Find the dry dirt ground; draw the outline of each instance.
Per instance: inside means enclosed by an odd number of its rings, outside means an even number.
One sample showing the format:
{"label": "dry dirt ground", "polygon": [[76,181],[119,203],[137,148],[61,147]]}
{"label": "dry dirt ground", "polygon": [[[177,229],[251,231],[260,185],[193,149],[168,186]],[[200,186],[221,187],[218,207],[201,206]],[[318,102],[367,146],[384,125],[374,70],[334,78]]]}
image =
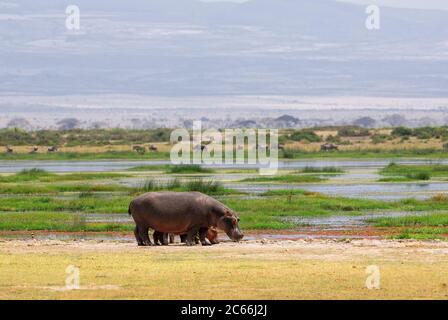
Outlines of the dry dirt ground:
{"label": "dry dirt ground", "polygon": [[[178,244],[167,247],[138,247],[131,242],[110,241],[4,240],[0,241],[0,299],[231,299],[429,299],[448,299],[448,242],[431,242],[376,240],[296,240],[255,240],[238,243],[224,243],[211,247],[188,247]],[[74,268],[79,268],[79,289],[72,289]],[[367,289],[366,282],[380,287]]]}

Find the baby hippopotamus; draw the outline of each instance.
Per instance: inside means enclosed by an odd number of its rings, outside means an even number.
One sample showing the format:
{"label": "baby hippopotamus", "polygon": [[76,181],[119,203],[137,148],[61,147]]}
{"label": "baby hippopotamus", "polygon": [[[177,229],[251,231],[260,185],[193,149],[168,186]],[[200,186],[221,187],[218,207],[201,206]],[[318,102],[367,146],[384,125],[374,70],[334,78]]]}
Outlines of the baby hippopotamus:
{"label": "baby hippopotamus", "polygon": [[[166,245],[174,243],[174,234],[168,234],[157,231],[154,231],[153,236],[154,244],[157,245]],[[210,227],[207,231],[206,238],[206,242],[207,240],[212,244],[217,244],[219,243],[218,238],[218,230],[214,227]],[[186,243],[187,235],[188,234],[182,234],[180,235],[181,243]],[[195,236],[193,241],[197,244],[201,243],[200,242],[199,231]]]}

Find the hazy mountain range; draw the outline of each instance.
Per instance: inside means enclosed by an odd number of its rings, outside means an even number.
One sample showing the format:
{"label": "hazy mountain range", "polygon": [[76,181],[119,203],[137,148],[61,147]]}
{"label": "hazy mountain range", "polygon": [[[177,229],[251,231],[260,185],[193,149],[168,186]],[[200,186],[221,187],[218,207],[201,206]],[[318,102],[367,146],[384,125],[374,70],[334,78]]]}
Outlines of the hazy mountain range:
{"label": "hazy mountain range", "polygon": [[[29,106],[30,114],[58,107],[57,101],[64,101],[63,96],[72,96],[59,106],[66,108],[77,107],[104,95],[119,97],[123,103],[114,108],[128,109],[135,107],[134,99],[125,97],[141,96],[147,108],[154,108],[151,97],[183,98],[189,97],[215,97],[205,108],[226,108],[225,100],[240,97],[255,97],[250,106],[257,109],[257,96],[366,97],[437,98],[443,101],[434,105],[423,104],[425,108],[447,107],[448,89],[448,11],[393,8],[381,7],[381,30],[370,31],[365,28],[366,7],[332,0],[255,0],[243,3],[216,2],[208,3],[192,0],[75,0],[81,11],[81,30],[69,31],[65,26],[65,9],[72,1],[48,0],[0,0],[0,109],[10,118],[16,117],[15,111],[23,116]],[[108,107],[109,98],[89,107]],[[396,100],[391,101],[391,107],[397,107]],[[45,103],[35,96],[44,97]]]}

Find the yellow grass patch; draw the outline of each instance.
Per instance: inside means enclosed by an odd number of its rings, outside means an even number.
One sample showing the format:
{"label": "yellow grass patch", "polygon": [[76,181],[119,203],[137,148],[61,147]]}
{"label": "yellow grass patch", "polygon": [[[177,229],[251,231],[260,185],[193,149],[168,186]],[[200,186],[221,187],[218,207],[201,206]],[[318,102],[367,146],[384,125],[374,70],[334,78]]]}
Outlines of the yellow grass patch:
{"label": "yellow grass patch", "polygon": [[[448,297],[447,256],[448,244],[414,243],[409,245],[391,241],[360,241],[352,243],[344,243],[323,241],[305,242],[280,241],[262,244],[254,241],[240,244],[227,243],[211,247],[188,247],[177,245],[166,247],[137,247],[133,244],[111,242],[99,243],[95,242],[25,241],[7,241],[0,243],[0,299],[122,299],[288,299],[354,299],[429,298],[444,299]],[[366,288],[366,267],[370,265],[377,265],[380,269],[380,290],[370,290]],[[76,265],[80,271],[80,290],[69,290],[65,285],[67,265]]]}

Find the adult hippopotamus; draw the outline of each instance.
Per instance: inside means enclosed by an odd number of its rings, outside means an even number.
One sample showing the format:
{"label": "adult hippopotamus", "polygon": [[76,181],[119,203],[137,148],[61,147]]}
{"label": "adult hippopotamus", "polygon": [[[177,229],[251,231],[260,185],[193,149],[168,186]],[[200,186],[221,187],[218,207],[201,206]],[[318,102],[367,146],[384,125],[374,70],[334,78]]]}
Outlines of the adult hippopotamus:
{"label": "adult hippopotamus", "polygon": [[138,245],[143,245],[148,246],[152,244],[148,234],[149,228],[156,230],[161,233],[186,234],[187,236],[186,241],[187,245],[194,245],[194,237],[199,231],[199,237],[203,246],[211,244],[206,239],[207,233],[210,227],[215,227],[224,231],[233,241],[239,241],[244,237],[238,226],[239,217],[230,209],[220,202],[213,198],[199,192],[150,192],[142,195],[131,201],[128,212],[133,218],[136,224],[134,232]]}

